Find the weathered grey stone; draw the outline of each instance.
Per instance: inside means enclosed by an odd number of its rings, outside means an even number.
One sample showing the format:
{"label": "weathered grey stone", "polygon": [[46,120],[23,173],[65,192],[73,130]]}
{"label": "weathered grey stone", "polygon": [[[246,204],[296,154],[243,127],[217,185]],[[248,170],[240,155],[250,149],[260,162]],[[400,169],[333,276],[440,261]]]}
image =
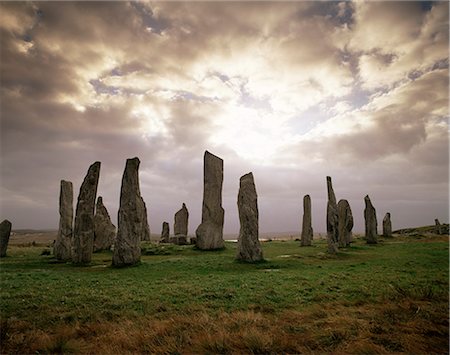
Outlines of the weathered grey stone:
{"label": "weathered grey stone", "polygon": [[189,213],[186,207],[185,203],[183,203],[181,209],[177,212],[176,213],[174,217],[174,234],[177,235],[183,235],[187,236],[188,234],[188,223]]}
{"label": "weathered grey stone", "polygon": [[169,237],[170,239],[170,230],[169,223],[167,222],[163,222],[162,227],[161,237],[160,242],[163,243],[168,243],[170,242]]}
{"label": "weathered grey stone", "polygon": [[338,251],[338,213],[336,199],[332,185],[331,177],[328,176],[326,177],[327,183],[328,200],[327,207],[327,215],[326,219],[327,227],[327,238],[328,252],[335,255]]}
{"label": "weathered grey stone", "polygon": [[169,238],[169,242],[172,244],[179,245],[188,245],[187,238],[185,235],[178,235],[176,236],[172,236]]}
{"label": "weathered grey stone", "polygon": [[442,226],[439,220],[440,219],[435,219],[435,233],[439,235],[443,234],[442,230]]}
{"label": "weathered grey stone", "polygon": [[9,241],[12,225],[10,221],[5,219],[0,224],[0,257],[5,257],[7,253],[7,249]]}
{"label": "weathered grey stone", "polygon": [[196,231],[196,235],[197,239],[196,244],[199,249],[206,250],[220,249],[224,247],[223,233],[224,215],[224,210],[222,207],[222,194],[223,172],[223,160],[205,150],[204,159],[204,186],[202,212],[202,221]]}
{"label": "weathered grey stone", "polygon": [[309,195],[305,195],[303,199],[303,216],[302,225],[301,242],[301,246],[310,246],[313,238],[313,232],[311,214],[311,199]]}
{"label": "weathered grey stone", "polygon": [[389,212],[387,212],[383,220],[383,236],[386,237],[392,237],[392,229],[391,216]]}
{"label": "weathered grey stone", "polygon": [[56,259],[63,261],[70,261],[71,259],[73,231],[73,187],[72,182],[63,180],[60,183],[59,214],[60,216],[58,233],[55,241],[54,252]]}
{"label": "weathered grey stone", "polygon": [[378,240],[377,229],[377,224],[376,211],[372,204],[370,199],[367,194],[364,199],[365,203],[364,218],[365,216],[365,234],[366,240],[368,244],[376,244]]}
{"label": "weathered grey stone", "polygon": [[240,178],[240,186],[237,200],[240,224],[240,229],[238,241],[236,259],[240,261],[253,262],[263,260],[263,255],[259,239],[259,218],[257,200],[257,194],[254,182],[254,178],[252,173],[248,173]]}
{"label": "weathered grey stone", "polygon": [[94,252],[98,252],[104,250],[110,250],[113,243],[115,239],[116,233],[116,228],[113,224],[106,208],[103,203],[101,195],[97,198],[96,211],[94,218]]}
{"label": "weathered grey stone", "polygon": [[100,162],[96,162],[90,166],[86,176],[80,188],[77,204],[75,218],[72,248],[72,261],[76,264],[83,264],[90,263],[93,251],[94,235],[94,214],[97,190],[100,171]]}
{"label": "weathered grey stone", "polygon": [[351,209],[349,204],[347,200],[341,199],[337,205],[338,213],[338,241],[339,247],[345,247],[351,244],[352,238],[352,230],[354,222]]}
{"label": "weathered grey stone", "polygon": [[141,249],[140,246],[140,241],[144,239],[146,235],[150,235],[146,212],[145,204],[141,196],[139,182],[139,176],[138,172],[140,163],[139,159],[136,157],[131,159],[127,159],[122,181],[120,199],[120,205],[118,213],[118,230],[114,248],[112,265],[118,267],[132,265],[140,262]]}

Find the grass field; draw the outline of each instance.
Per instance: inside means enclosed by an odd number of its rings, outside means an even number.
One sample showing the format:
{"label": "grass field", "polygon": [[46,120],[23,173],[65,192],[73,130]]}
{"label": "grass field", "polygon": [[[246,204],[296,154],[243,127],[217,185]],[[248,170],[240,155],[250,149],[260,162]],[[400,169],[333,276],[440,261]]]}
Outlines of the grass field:
{"label": "grass field", "polygon": [[91,353],[100,354],[145,353],[201,354],[222,353],[373,353],[404,352],[417,354],[448,353],[448,286],[448,237],[436,236],[401,237],[383,240],[378,245],[368,246],[361,238],[334,257],[327,255],[325,241],[315,241],[314,247],[301,247],[294,241],[263,243],[265,262],[256,264],[242,264],[234,261],[236,244],[226,242],[226,250],[202,253],[191,246],[167,246],[143,245],[142,263],[138,266],[122,269],[110,268],[111,252],[95,254],[91,266],[75,267],[69,264],[57,263],[52,256],[42,255],[43,246],[10,246],[7,257],[1,260],[1,353]]}

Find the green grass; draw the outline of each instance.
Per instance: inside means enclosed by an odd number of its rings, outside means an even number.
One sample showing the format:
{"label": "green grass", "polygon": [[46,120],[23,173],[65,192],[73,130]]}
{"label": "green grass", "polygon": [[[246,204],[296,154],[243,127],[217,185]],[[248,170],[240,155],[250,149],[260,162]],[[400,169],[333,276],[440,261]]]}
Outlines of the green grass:
{"label": "green grass", "polygon": [[[315,241],[313,247],[301,247],[294,241],[263,243],[265,262],[254,264],[242,264],[234,261],[236,244],[226,243],[225,250],[204,252],[189,246],[167,246],[143,245],[142,263],[138,266],[120,269],[111,268],[111,252],[93,254],[92,265],[84,267],[76,267],[68,263],[57,263],[53,256],[41,255],[42,247],[11,247],[0,263],[0,306],[2,323],[12,319],[26,322],[41,330],[50,329],[62,324],[71,325],[147,317],[163,320],[179,315],[205,313],[214,318],[224,313],[252,311],[275,316],[287,311],[303,312],[322,305],[339,304],[349,307],[373,304],[406,297],[416,300],[448,302],[448,242],[441,239],[425,240],[402,237],[383,241],[377,245],[368,245],[359,239],[350,247],[341,251],[337,256],[328,256],[324,241]],[[322,336],[319,343],[329,349],[341,343],[342,333],[336,331]],[[394,351],[399,348],[387,343]]]}

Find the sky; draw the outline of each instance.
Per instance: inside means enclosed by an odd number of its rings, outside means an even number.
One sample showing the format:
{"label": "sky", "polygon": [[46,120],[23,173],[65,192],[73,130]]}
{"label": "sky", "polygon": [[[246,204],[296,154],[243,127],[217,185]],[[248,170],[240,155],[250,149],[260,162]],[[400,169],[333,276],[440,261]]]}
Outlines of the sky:
{"label": "sky", "polygon": [[231,235],[239,231],[237,200],[240,176],[253,171],[258,197],[260,233],[301,232],[304,194],[311,195],[313,231],[323,233],[326,229],[326,176],[331,176],[337,200],[347,198],[353,211],[356,232],[364,231],[364,196],[368,193],[377,211],[379,230],[386,211],[391,213],[393,229],[434,224],[434,219],[449,221],[449,2],[366,1],[344,2],[132,2],[0,2],[1,219],[10,219],[14,228],[57,229],[60,179],[73,181],[75,200],[90,163],[102,161],[98,192],[116,224],[122,174],[126,159],[139,156],[141,193],[146,203],[151,233],[161,233],[162,221],[168,221],[172,232],[174,214],[185,202],[190,213],[189,233],[193,235],[201,219],[204,150],[224,159],[223,206],[225,210],[224,232]]}

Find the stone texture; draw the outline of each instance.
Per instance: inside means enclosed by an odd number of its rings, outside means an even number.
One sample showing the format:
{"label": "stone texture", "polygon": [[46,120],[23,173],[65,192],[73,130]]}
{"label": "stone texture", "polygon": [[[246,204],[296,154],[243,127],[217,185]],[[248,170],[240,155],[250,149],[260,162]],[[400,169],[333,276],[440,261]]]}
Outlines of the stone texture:
{"label": "stone texture", "polygon": [[392,229],[391,216],[389,212],[388,212],[383,219],[383,236],[386,237],[392,237]]}
{"label": "stone texture", "polygon": [[336,199],[332,185],[331,177],[328,176],[326,177],[327,183],[328,200],[327,207],[327,215],[326,219],[327,229],[327,238],[328,252],[335,255],[338,251],[338,213]]}
{"label": "stone texture", "polygon": [[89,168],[86,176],[80,188],[77,204],[75,218],[72,248],[72,261],[76,264],[83,264],[90,263],[93,251],[94,235],[94,214],[97,190],[100,171],[100,162],[96,162],[89,167]]}
{"label": "stone texture", "polygon": [[222,207],[222,195],[223,173],[223,160],[220,158],[206,151],[204,155],[204,186],[202,212],[202,221],[196,231],[196,235],[197,239],[196,244],[199,249],[206,250],[220,249],[224,247],[223,233],[224,215],[224,210]]}
{"label": "stone texture", "polygon": [[365,203],[364,218],[365,216],[365,234],[366,240],[368,244],[376,244],[378,240],[377,229],[377,224],[376,211],[372,204],[370,199],[367,194],[364,199]]}
{"label": "stone texture", "polygon": [[238,241],[236,259],[240,261],[253,262],[263,260],[263,255],[259,239],[259,219],[256,190],[252,173],[248,173],[240,178],[240,186],[237,200],[240,224],[240,229]]}
{"label": "stone texture", "polygon": [[442,230],[442,226],[439,220],[440,219],[435,219],[435,233],[439,235],[443,234]]}
{"label": "stone texture", "polygon": [[303,199],[303,216],[302,225],[301,242],[301,246],[310,246],[313,238],[313,233],[311,213],[311,199],[309,195],[305,195]]}
{"label": "stone texture", "polygon": [[352,240],[352,230],[354,223],[351,209],[349,204],[347,200],[343,199],[339,201],[337,206],[338,212],[338,241],[339,247],[344,247],[349,246]]}
{"label": "stone texture", "polygon": [[97,200],[95,216],[94,217],[94,252],[98,252],[104,250],[110,250],[112,246],[115,239],[116,233],[116,228],[113,224],[106,208],[103,203],[102,197],[100,195]]}
{"label": "stone texture", "polygon": [[10,221],[5,219],[0,224],[0,257],[5,257],[7,253],[7,249],[9,241],[12,225]]}
{"label": "stone texture", "polygon": [[184,204],[183,202],[182,207],[179,211],[177,211],[174,217],[174,234],[175,236],[180,235],[188,236],[188,223],[189,213],[186,207],[185,202]]}
{"label": "stone texture", "polygon": [[59,222],[59,227],[54,247],[54,254],[56,258],[61,261],[70,261],[71,259],[73,231],[73,184],[69,181],[61,180],[60,185],[59,210],[60,219]]}
{"label": "stone texture", "polygon": [[162,227],[161,237],[160,242],[163,243],[169,243],[170,241],[170,230],[169,223],[167,222],[163,222]]}
{"label": "stone texture", "polygon": [[118,214],[118,230],[114,248],[112,265],[118,267],[132,265],[140,262],[141,249],[140,246],[140,241],[145,239],[147,235],[150,236],[150,232],[147,220],[147,213],[145,204],[140,194],[139,177],[138,171],[140,163],[139,159],[136,157],[131,159],[127,159],[122,181],[120,199],[120,204]]}

